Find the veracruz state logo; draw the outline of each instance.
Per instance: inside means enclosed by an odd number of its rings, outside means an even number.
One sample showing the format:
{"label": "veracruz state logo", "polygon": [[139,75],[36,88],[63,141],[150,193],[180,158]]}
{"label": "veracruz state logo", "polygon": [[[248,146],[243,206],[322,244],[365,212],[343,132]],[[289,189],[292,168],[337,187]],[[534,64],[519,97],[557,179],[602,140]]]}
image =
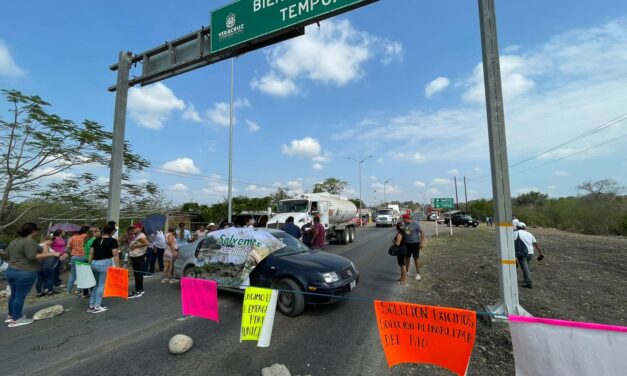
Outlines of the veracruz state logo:
{"label": "veracruz state logo", "polygon": [[218,33],[219,39],[222,40],[227,39],[243,32],[244,30],[244,24],[237,24],[237,19],[235,13],[231,12],[226,16],[225,23],[226,29]]}

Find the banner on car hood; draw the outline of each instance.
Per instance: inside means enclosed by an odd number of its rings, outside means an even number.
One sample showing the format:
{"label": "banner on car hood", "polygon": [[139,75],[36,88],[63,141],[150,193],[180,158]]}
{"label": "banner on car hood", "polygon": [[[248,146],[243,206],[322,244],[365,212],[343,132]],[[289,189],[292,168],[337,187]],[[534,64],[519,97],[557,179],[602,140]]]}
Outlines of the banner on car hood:
{"label": "banner on car hood", "polygon": [[248,285],[250,272],[264,259],[275,251],[285,247],[284,243],[266,231],[249,228],[231,228],[223,230],[211,232],[202,243],[197,257],[199,262],[196,266],[196,271],[201,278],[215,280],[219,285],[229,287],[240,287]]}

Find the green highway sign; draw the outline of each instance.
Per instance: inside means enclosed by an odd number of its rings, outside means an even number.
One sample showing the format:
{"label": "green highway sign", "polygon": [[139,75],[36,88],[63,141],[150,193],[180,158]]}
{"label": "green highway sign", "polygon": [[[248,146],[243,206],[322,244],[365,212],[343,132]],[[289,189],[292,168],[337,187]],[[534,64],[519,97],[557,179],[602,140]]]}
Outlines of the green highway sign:
{"label": "green highway sign", "polygon": [[434,198],[432,199],[433,203],[433,206],[436,208],[450,209],[454,208],[454,199],[452,198]]}
{"label": "green highway sign", "polygon": [[291,26],[299,25],[303,26],[371,3],[378,0],[240,0],[215,10],[211,14],[211,49],[212,53],[245,43],[264,36],[278,32]]}

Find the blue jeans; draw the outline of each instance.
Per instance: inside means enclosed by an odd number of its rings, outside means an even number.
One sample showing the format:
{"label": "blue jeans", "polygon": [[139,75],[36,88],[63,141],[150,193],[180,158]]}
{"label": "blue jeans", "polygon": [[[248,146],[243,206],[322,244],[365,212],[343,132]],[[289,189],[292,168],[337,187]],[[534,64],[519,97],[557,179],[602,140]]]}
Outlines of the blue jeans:
{"label": "blue jeans", "polygon": [[71,274],[67,284],[67,293],[71,293],[74,287],[76,280],[76,262],[86,262],[87,260],[82,256],[72,256],[71,259]]}
{"label": "blue jeans", "polygon": [[148,248],[146,255],[146,264],[145,266],[146,272],[155,273],[155,262],[158,261],[159,271],[162,272],[164,268],[164,253],[165,249],[161,248]]}
{"label": "blue jeans", "polygon": [[51,269],[43,269],[39,271],[36,283],[36,290],[38,294],[41,293],[46,292],[50,293],[53,292],[54,286],[54,278],[55,268]]}
{"label": "blue jeans", "polygon": [[62,281],[60,277],[61,273],[61,269],[63,264],[63,262],[59,261],[54,269],[53,279],[53,283],[55,287],[59,287],[62,283]]}
{"label": "blue jeans", "polygon": [[153,273],[154,271],[154,262],[156,258],[156,253],[153,248],[149,247],[146,250],[145,256],[144,272],[149,273]]}
{"label": "blue jeans", "polygon": [[38,272],[28,272],[15,269],[9,267],[6,272],[6,277],[11,289],[11,295],[8,302],[8,314],[15,320],[21,319],[25,298],[30,291],[37,278]]}
{"label": "blue jeans", "polygon": [[107,271],[109,267],[113,266],[113,263],[111,259],[106,259],[102,260],[92,260],[91,267],[97,284],[93,287],[89,303],[89,307],[100,307],[102,303]]}

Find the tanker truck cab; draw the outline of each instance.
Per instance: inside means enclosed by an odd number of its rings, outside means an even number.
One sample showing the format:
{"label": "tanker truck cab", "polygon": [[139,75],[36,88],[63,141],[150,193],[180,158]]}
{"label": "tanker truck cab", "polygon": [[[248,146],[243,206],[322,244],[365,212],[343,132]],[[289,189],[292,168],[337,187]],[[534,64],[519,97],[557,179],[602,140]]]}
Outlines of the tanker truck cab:
{"label": "tanker truck cab", "polygon": [[281,200],[278,204],[278,213],[268,221],[267,227],[280,229],[286,221],[289,216],[294,217],[294,224],[300,227],[307,223],[313,222],[313,218],[318,215],[320,222],[326,230],[327,240],[335,239],[342,244],[346,244],[354,241],[355,235],[355,225],[349,221],[356,215],[357,209],[353,203],[338,196],[325,193],[316,193],[314,194],[301,194],[291,199]]}

